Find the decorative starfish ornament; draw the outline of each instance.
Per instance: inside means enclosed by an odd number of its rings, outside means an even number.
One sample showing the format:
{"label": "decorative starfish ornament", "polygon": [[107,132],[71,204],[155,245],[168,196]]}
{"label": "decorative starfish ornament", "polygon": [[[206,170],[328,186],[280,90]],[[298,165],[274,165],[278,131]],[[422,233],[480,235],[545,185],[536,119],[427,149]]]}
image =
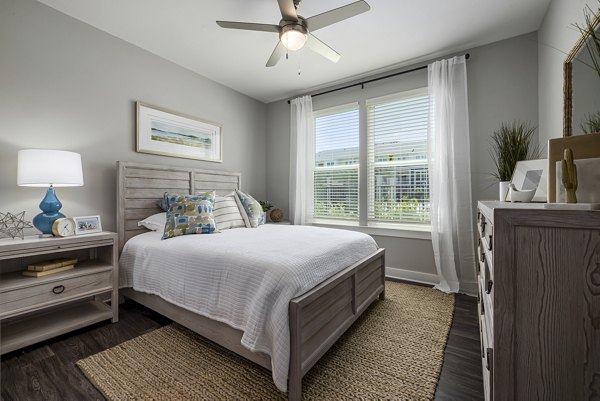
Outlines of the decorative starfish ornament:
{"label": "decorative starfish ornament", "polygon": [[22,213],[13,214],[9,212],[5,213],[0,212],[0,233],[4,234],[11,237],[13,239],[17,237],[24,239],[23,229],[28,228],[33,228],[32,224],[24,219],[25,211],[21,212]]}

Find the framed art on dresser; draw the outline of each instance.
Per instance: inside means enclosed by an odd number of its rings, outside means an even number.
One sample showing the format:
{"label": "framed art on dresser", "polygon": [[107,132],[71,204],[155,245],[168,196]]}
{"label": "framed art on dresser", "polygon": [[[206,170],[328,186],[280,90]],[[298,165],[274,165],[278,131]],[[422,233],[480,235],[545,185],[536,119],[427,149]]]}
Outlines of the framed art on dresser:
{"label": "framed art on dresser", "polygon": [[535,189],[536,190],[532,200],[534,202],[546,202],[547,198],[547,159],[539,159],[535,160],[526,160],[517,162],[511,181],[519,191],[525,190],[526,191]]}
{"label": "framed art on dresser", "polygon": [[[591,172],[597,165],[594,161],[586,159],[600,159],[600,133],[589,134],[550,139],[548,143],[548,199],[549,203],[554,203],[560,201],[560,193],[557,193],[557,188],[560,188],[561,181],[557,180],[558,176],[557,172],[560,168],[559,166],[564,154],[564,150],[568,148],[572,150],[575,164],[579,163],[586,164],[591,161],[592,163]],[[579,181],[583,180],[584,191],[588,181],[593,188],[597,185],[594,180],[598,178],[589,176],[584,178],[585,171],[589,171],[589,166],[584,167],[579,167],[582,171],[578,175]],[[597,187],[592,189],[592,192],[596,193],[594,199],[599,196]],[[595,202],[593,201],[587,200],[587,202]],[[577,192],[581,192],[580,188]]]}

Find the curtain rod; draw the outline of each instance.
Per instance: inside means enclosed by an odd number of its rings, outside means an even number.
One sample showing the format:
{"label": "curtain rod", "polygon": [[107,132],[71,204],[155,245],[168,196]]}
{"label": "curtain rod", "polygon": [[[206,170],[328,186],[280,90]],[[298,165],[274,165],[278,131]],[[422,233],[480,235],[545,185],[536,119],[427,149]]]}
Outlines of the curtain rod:
{"label": "curtain rod", "polygon": [[[364,88],[364,85],[370,83],[381,80],[401,75],[408,73],[417,71],[425,69],[429,66],[426,65],[424,66],[418,67],[388,75],[348,85],[338,88],[329,90],[312,95],[311,97],[315,97],[349,88],[357,86],[360,86]],[[465,55],[465,59],[469,59],[471,54],[467,53]],[[290,100],[288,100],[287,103],[290,104]]]}

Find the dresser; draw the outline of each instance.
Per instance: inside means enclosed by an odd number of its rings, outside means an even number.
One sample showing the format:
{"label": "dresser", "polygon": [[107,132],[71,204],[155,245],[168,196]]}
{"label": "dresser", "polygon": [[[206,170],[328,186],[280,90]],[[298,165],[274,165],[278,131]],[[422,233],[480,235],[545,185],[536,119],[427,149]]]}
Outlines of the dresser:
{"label": "dresser", "polygon": [[543,204],[515,204],[491,201],[478,203],[478,256],[477,273],[479,289],[478,304],[485,399],[497,401],[512,400],[557,400],[600,400],[600,211],[582,211],[545,209]]}
{"label": "dresser", "polygon": [[[0,239],[0,353],[3,354],[91,324],[110,319],[115,323],[118,319],[118,293],[117,234],[109,232],[63,238],[40,238],[36,236],[13,239]],[[28,277],[20,274],[28,265],[60,258],[77,258],[78,262],[73,269],[40,277]]]}

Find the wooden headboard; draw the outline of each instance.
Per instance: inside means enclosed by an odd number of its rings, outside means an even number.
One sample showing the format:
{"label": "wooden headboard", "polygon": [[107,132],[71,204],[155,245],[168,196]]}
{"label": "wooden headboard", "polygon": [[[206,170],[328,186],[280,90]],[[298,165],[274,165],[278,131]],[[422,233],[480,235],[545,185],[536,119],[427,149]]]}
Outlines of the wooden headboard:
{"label": "wooden headboard", "polygon": [[117,161],[117,230],[119,237],[119,252],[121,251],[126,241],[135,236],[149,230],[137,226],[138,221],[161,211],[156,202],[163,197],[164,192],[193,194],[199,191],[216,190],[217,194],[223,195],[241,187],[241,173],[198,169],[193,168],[146,164]]}

